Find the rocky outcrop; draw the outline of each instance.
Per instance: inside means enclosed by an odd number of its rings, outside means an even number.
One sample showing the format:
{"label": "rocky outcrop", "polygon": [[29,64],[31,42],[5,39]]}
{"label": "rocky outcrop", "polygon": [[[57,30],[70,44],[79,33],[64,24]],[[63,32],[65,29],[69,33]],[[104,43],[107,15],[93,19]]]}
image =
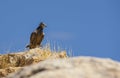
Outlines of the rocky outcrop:
{"label": "rocky outcrop", "polygon": [[9,78],[120,78],[120,63],[112,60],[110,59],[104,59],[92,57],[74,57],[72,58],[56,59],[50,59],[40,62],[37,64],[26,67],[25,67],[21,69],[17,72],[9,75],[9,76],[6,77]]}
{"label": "rocky outcrop", "polygon": [[2,55],[0,55],[0,78],[3,77],[7,76],[8,75],[13,72],[15,72],[26,66],[33,65],[42,61],[49,59],[65,58],[67,57],[67,56],[65,51],[55,52],[52,51],[48,48],[41,48],[43,49],[39,48],[34,48],[36,49],[27,50],[23,52],[13,53]]}

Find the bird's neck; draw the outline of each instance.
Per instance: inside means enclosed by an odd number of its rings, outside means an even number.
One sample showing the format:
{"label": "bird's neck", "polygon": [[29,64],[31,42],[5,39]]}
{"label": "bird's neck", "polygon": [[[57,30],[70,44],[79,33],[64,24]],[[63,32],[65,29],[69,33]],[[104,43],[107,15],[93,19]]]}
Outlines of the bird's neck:
{"label": "bird's neck", "polygon": [[42,32],[43,30],[43,28],[40,28],[40,29],[37,30],[40,31]]}
{"label": "bird's neck", "polygon": [[39,33],[43,32],[43,28],[39,28],[41,29],[37,29],[35,32],[39,34]]}

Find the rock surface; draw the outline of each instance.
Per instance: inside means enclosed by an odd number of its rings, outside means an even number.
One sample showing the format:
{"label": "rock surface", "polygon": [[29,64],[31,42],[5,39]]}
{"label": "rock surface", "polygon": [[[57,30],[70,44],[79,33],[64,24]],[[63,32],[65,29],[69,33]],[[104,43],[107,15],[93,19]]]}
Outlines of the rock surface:
{"label": "rock surface", "polygon": [[110,59],[104,59],[92,57],[73,57],[73,58],[57,59],[46,60],[34,65],[28,66],[23,68],[17,72],[9,75],[7,78],[120,78],[120,63],[112,60]]}
{"label": "rock surface", "polygon": [[0,78],[3,77],[4,77],[10,74],[11,73],[16,72],[22,68],[24,68],[24,66],[28,66],[32,64],[32,65],[40,62],[47,59],[52,59],[63,58],[67,58],[67,55],[65,51],[55,52],[52,51],[48,48],[41,48],[43,49],[39,48],[35,48],[35,49],[28,50],[23,52],[13,53],[2,55],[0,55]]}

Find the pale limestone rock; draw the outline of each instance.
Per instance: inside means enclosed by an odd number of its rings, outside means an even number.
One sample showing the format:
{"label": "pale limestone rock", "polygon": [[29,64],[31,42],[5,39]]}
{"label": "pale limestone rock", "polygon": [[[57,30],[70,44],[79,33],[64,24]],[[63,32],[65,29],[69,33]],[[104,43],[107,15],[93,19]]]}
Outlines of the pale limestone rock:
{"label": "pale limestone rock", "polygon": [[26,67],[15,73],[9,75],[7,78],[120,78],[120,63],[112,60],[110,59],[104,59],[92,57],[73,57],[73,58],[57,59],[51,60],[53,59],[49,60],[46,60],[41,62],[37,64]]}

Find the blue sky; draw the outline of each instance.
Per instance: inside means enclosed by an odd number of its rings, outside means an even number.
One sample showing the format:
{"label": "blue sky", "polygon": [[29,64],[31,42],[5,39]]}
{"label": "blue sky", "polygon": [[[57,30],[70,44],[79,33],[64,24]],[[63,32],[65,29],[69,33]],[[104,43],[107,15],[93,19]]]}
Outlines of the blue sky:
{"label": "blue sky", "polygon": [[58,0],[18,0],[0,0],[0,53],[15,52],[19,51],[23,51],[25,50],[25,46],[29,43],[29,38],[31,33],[38,25],[41,21],[45,22],[47,25],[47,27],[44,32],[45,32],[45,38],[42,44],[46,44],[48,40],[49,41],[53,44],[58,45],[62,48],[68,50],[66,51],[72,50],[74,56],[91,56],[109,58],[120,61],[120,0]]}

